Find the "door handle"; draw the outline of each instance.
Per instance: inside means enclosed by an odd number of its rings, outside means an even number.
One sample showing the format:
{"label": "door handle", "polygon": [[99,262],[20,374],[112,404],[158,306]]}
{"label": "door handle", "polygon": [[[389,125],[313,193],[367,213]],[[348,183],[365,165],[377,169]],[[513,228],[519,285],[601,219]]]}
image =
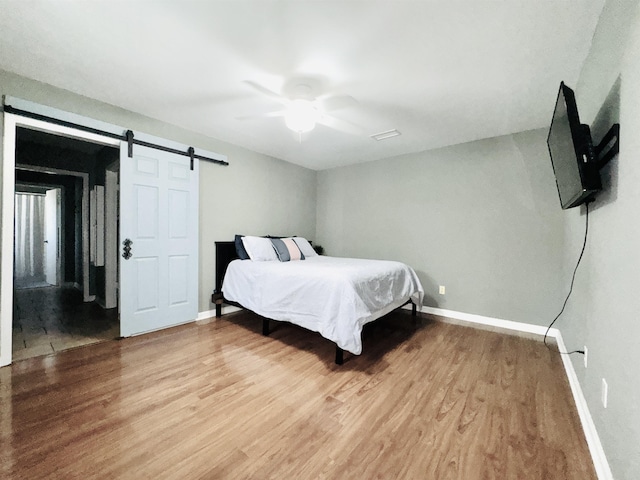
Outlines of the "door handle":
{"label": "door handle", "polygon": [[131,247],[133,243],[130,239],[127,238],[122,242],[124,247],[122,257],[126,260],[128,260],[132,255],[131,251],[132,249]]}

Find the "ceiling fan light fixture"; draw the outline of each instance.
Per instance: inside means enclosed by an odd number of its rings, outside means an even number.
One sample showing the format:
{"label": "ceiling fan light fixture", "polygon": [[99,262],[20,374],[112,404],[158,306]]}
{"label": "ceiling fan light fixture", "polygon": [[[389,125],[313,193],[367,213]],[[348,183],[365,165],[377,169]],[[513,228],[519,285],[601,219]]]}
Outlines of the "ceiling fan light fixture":
{"label": "ceiling fan light fixture", "polygon": [[311,101],[303,99],[296,99],[291,102],[285,113],[285,122],[288,128],[298,133],[304,133],[312,130],[315,126],[320,117],[320,113]]}

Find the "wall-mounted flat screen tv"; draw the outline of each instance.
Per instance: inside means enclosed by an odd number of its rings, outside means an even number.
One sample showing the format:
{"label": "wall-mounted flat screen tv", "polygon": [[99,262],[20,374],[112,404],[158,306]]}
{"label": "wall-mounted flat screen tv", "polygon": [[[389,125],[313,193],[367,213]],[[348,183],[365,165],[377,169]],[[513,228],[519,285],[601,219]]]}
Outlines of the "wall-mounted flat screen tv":
{"label": "wall-mounted flat screen tv", "polygon": [[580,123],[575,97],[573,90],[561,82],[557,98],[554,112],[547,140],[561,205],[563,209],[575,207],[593,199],[598,191],[602,189],[597,160],[595,156],[589,126]]}

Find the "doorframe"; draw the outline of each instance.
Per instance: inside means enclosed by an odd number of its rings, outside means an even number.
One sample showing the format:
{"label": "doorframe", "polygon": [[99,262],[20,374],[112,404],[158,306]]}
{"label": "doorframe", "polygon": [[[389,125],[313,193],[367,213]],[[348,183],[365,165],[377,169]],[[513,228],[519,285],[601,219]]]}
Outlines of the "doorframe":
{"label": "doorframe", "polygon": [[118,253],[119,210],[118,206],[119,198],[119,172],[120,162],[117,160],[106,167],[105,178],[105,227],[104,231],[105,237],[105,289],[104,308],[114,308],[119,306],[118,295],[119,288],[118,267],[119,258]]}
{"label": "doorframe", "polygon": [[3,152],[2,163],[2,204],[0,216],[1,235],[0,240],[1,245],[0,266],[0,367],[11,363],[12,355],[13,288],[14,290],[13,273],[14,213],[15,175],[16,132],[18,127],[26,128],[119,148],[122,141],[104,136],[13,114],[4,112]]}

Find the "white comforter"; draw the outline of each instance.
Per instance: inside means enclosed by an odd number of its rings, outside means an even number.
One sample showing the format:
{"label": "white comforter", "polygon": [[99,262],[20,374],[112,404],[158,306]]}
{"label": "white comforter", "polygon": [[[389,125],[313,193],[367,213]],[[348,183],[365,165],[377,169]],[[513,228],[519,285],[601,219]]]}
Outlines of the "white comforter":
{"label": "white comforter", "polygon": [[400,262],[316,256],[303,260],[290,262],[235,260],[230,263],[223,282],[223,294],[226,299],[236,302],[260,315],[271,319],[291,322],[313,331],[334,342],[341,348],[355,354],[360,354],[362,350],[361,333],[363,325],[384,315],[412,299],[420,309],[424,293],[422,286],[413,269]]}

